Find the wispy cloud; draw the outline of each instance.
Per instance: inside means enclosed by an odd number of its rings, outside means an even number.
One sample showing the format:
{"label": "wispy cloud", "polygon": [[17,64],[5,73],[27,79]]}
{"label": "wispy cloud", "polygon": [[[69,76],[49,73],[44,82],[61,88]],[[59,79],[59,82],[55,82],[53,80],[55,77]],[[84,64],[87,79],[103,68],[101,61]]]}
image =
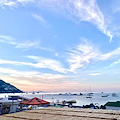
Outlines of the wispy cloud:
{"label": "wispy cloud", "polygon": [[102,74],[100,73],[90,73],[89,75],[94,76],[98,76]]}
{"label": "wispy cloud", "polygon": [[61,62],[56,60],[45,58],[44,58],[36,56],[28,56],[28,58],[32,59],[38,62],[36,65],[36,67],[41,68],[39,67],[44,68],[46,68],[56,71],[63,73],[66,73],[67,69],[63,68],[61,63],[59,63]]}
{"label": "wispy cloud", "polygon": [[41,79],[46,80],[50,80],[55,79],[53,80],[58,79],[64,79],[68,77],[69,76],[66,76],[58,74],[53,74],[41,73],[37,71],[19,71],[14,69],[6,68],[0,68],[0,73],[10,74],[8,75],[14,77],[18,78],[16,77],[21,78],[29,78],[27,79],[32,78],[36,78],[36,83],[38,78]]}
{"label": "wispy cloud", "polygon": [[5,0],[0,0],[0,5],[4,10],[4,6],[16,7],[17,5],[15,1],[9,0],[11,1]]}
{"label": "wispy cloud", "polygon": [[8,60],[0,59],[0,64],[7,64],[18,65],[22,65],[35,66],[35,64],[28,62],[24,62],[12,61]]}
{"label": "wispy cloud", "polygon": [[[64,11],[63,15],[64,14],[66,13],[66,16],[68,16],[68,14],[76,18],[80,21],[85,21],[89,22],[93,24],[106,35],[110,37],[110,41],[111,41],[114,35],[109,28],[108,20],[106,20],[104,15],[103,14],[100,10],[97,4],[96,0],[88,0],[87,2],[84,0],[65,0],[67,1],[61,0],[38,0],[40,1],[34,0],[16,0],[18,1],[10,0],[12,1],[6,0],[2,0],[1,5],[4,6],[19,6],[19,4],[26,5],[30,3],[34,3],[38,8],[38,6],[46,9],[50,9],[55,11],[58,12]],[[37,19],[42,22],[46,22],[42,17],[37,15],[38,14],[33,14],[33,16]]]}
{"label": "wispy cloud", "polygon": [[[27,41],[27,40],[23,42],[19,42],[14,38],[10,36],[0,35],[0,42],[7,43],[5,44],[10,44],[15,46],[15,48],[19,48],[26,49],[33,47],[33,48],[37,48],[44,49],[45,51],[45,48],[41,47],[40,44],[40,40],[38,40],[34,42]],[[47,48],[46,51],[47,50],[48,50]]]}
{"label": "wispy cloud", "polygon": [[106,54],[101,55],[100,58],[102,60],[106,60],[112,58],[116,57],[114,56],[119,56],[120,54],[120,47]]}
{"label": "wispy cloud", "polygon": [[[107,29],[107,24],[105,20],[104,16],[100,10],[96,2],[96,0],[88,0],[87,2],[83,0],[76,0],[74,1],[70,0],[70,7],[69,5],[68,9],[70,12],[72,14],[80,19],[80,20],[89,22],[97,26],[97,28],[101,30],[104,34],[110,37],[110,41],[111,41],[113,36],[111,32],[109,32],[111,31]],[[72,3],[72,7],[71,5]]]}
{"label": "wispy cloud", "polygon": [[0,64],[7,64],[18,65],[22,65],[31,66],[35,68],[42,68],[40,69],[44,68],[56,71],[62,73],[66,73],[67,71],[67,69],[63,68],[60,62],[56,60],[45,58],[34,56],[29,56],[27,57],[36,61],[36,63],[26,62],[12,61],[0,59]]}
{"label": "wispy cloud", "polygon": [[25,5],[30,3],[34,3],[36,1],[34,0],[0,0],[0,6],[4,9],[5,6],[14,7],[18,7],[21,3],[21,5]]}
{"label": "wispy cloud", "polygon": [[30,40],[26,40],[18,42],[20,40],[17,40],[14,38],[10,36],[0,35],[0,42],[13,45],[14,46],[16,47],[14,48],[20,48],[24,50],[31,48],[34,48],[43,50],[47,51],[54,52],[54,49],[42,47],[40,44],[40,40],[39,39],[37,40],[32,40],[32,43]]}
{"label": "wispy cloud", "polygon": [[78,45],[72,50],[71,51],[69,54],[70,56],[68,60],[68,61],[70,65],[70,71],[74,72],[76,69],[81,68],[89,64],[90,62],[91,61],[97,58],[100,53],[99,53],[98,49],[91,44],[89,42],[85,41],[86,42]]}
{"label": "wispy cloud", "polygon": [[0,42],[11,44],[15,45],[16,43],[15,44],[15,39],[13,37],[2,35],[0,35]]}
{"label": "wispy cloud", "polygon": [[[104,62],[104,61],[116,59],[120,58],[119,56],[120,54],[120,48],[118,48],[114,50],[104,54],[99,50],[101,49],[98,49],[96,45],[94,45],[86,40],[84,40],[84,42],[78,45],[74,46],[74,48],[72,48],[68,54],[69,54],[69,55],[68,59],[67,59],[70,66],[70,70],[71,72],[75,72],[76,70],[80,68],[84,68],[88,65],[94,62],[95,63],[100,61]],[[110,67],[114,65],[119,63],[120,62],[119,60],[113,63],[108,67]]]}
{"label": "wispy cloud", "polygon": [[[1,80],[3,77],[3,80],[9,80],[8,82],[14,83],[14,85],[19,86],[21,85],[21,88],[27,91],[26,86],[29,86],[29,91],[34,89],[34,90],[38,89],[38,90],[42,89],[40,90],[47,90],[47,89],[51,90],[55,89],[54,86],[58,86],[56,88],[57,91],[59,85],[63,85],[60,87],[66,86],[65,83],[68,85],[69,85],[69,81],[66,80],[73,78],[72,77],[72,76],[57,74],[51,74],[43,73],[36,71],[19,71],[14,69],[6,68],[1,68],[0,66],[0,70]],[[74,86],[74,83],[77,83],[73,81],[70,82],[73,83]],[[24,87],[25,84],[25,89]]]}
{"label": "wispy cloud", "polygon": [[120,59],[117,59],[119,60],[115,61],[108,66],[107,68],[113,67],[118,64],[120,64]]}
{"label": "wispy cloud", "polygon": [[11,75],[9,76],[14,76],[15,77],[20,76],[18,77],[23,76],[30,77],[38,74],[39,72],[34,71],[30,72],[25,71],[27,72],[23,71],[25,72],[22,71],[18,71],[13,69],[7,68],[0,68],[0,72],[3,73]]}
{"label": "wispy cloud", "polygon": [[88,0],[87,2],[83,0],[66,0],[68,1],[60,0],[55,1],[57,0],[40,0],[38,4],[39,4],[40,7],[43,7],[54,10],[54,11],[61,12],[61,9],[65,11],[64,12],[63,14],[67,13],[66,16],[68,16],[68,13],[75,18],[73,19],[77,18],[78,21],[85,21],[89,22],[93,24],[106,35],[110,37],[110,41],[112,40],[113,36],[113,35],[110,29],[108,29],[109,24],[108,20],[106,21],[105,17],[101,11],[100,10],[98,5],[97,4],[96,0]]}
{"label": "wispy cloud", "polygon": [[29,4],[30,3],[34,3],[36,1],[34,0],[18,0],[15,2],[20,3],[23,5]]}
{"label": "wispy cloud", "polygon": [[27,49],[32,47],[35,48],[40,48],[40,42],[39,41],[37,42],[27,42],[27,41],[23,43],[17,43],[15,48],[20,48]]}
{"label": "wispy cloud", "polygon": [[41,16],[36,14],[32,14],[33,17],[43,23],[47,23],[47,21]]}

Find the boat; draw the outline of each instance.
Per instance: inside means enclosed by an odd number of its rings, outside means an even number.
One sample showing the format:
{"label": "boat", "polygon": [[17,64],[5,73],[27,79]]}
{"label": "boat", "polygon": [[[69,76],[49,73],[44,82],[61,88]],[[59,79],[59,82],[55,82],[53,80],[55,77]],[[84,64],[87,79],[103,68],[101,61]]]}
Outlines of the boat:
{"label": "boat", "polygon": [[86,95],[90,96],[93,96],[93,93],[89,93]]}
{"label": "boat", "polygon": [[81,92],[80,95],[83,95]]}
{"label": "boat", "polygon": [[87,95],[86,98],[92,98],[93,94],[91,91],[91,87],[89,87],[90,91],[88,94],[86,91]]}
{"label": "boat", "polygon": [[76,103],[76,100],[71,100],[69,101],[64,101],[67,103]]}
{"label": "boat", "polygon": [[87,98],[92,98],[93,94],[94,93],[88,93],[86,97]]}
{"label": "boat", "polygon": [[105,104],[106,108],[106,109],[111,110],[120,110],[120,101],[115,101],[117,102],[108,102]]}
{"label": "boat", "polygon": [[118,95],[114,93],[112,93],[112,97],[118,97]]}
{"label": "boat", "polygon": [[100,97],[108,97],[110,95],[103,95]]}
{"label": "boat", "polygon": [[99,104],[97,103],[94,104],[92,103],[88,105],[84,105],[80,108],[85,108],[98,109],[105,109],[107,108],[103,105],[99,106]]}
{"label": "boat", "polygon": [[92,98],[92,96],[86,96],[86,98]]}

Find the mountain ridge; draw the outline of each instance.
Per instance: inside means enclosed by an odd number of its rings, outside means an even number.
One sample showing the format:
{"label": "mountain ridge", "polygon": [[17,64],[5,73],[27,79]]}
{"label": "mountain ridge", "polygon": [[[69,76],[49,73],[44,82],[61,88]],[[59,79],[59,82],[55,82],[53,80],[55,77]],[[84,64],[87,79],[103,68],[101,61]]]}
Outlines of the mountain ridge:
{"label": "mountain ridge", "polygon": [[20,90],[14,86],[9,83],[6,82],[0,79],[0,93],[22,93],[24,92]]}

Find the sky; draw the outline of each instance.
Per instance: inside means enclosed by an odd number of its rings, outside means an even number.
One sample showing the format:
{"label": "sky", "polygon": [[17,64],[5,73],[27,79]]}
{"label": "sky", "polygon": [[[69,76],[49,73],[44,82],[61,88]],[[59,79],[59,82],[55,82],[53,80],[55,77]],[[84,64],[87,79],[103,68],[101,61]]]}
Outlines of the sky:
{"label": "sky", "polygon": [[59,92],[81,92],[90,91],[90,89],[94,92],[114,92],[120,92],[120,0],[53,0],[0,0],[0,79],[11,84],[24,91],[36,91]]}

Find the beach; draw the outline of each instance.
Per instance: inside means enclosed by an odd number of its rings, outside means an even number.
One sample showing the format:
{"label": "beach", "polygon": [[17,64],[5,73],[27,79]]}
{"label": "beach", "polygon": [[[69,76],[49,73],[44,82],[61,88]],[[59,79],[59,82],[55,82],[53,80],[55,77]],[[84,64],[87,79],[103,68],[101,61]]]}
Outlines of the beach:
{"label": "beach", "polygon": [[66,108],[68,107],[63,108],[51,107],[46,107],[48,108],[44,108],[37,110],[32,110],[26,111],[15,113],[3,115],[0,116],[0,120],[103,120],[101,119],[108,120],[120,120],[120,111],[107,110],[93,109],[74,108]]}

